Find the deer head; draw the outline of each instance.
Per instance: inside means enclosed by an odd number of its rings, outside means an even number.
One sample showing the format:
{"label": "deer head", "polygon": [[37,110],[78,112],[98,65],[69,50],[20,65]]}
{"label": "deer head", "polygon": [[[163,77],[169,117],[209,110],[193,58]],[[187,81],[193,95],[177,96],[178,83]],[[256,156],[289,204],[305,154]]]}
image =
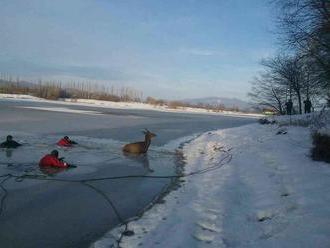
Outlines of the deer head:
{"label": "deer head", "polygon": [[157,136],[156,134],[151,132],[147,129],[145,128],[146,129],[142,131],[145,135],[146,139],[148,137],[150,139]]}

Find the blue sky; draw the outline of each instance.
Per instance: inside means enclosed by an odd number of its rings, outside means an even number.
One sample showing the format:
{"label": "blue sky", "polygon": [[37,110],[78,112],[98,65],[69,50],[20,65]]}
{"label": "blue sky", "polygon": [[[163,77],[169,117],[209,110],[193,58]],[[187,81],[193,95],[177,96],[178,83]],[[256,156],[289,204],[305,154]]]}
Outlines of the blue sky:
{"label": "blue sky", "polygon": [[275,49],[275,39],[271,32],[274,26],[268,0],[88,0],[0,0],[0,71],[33,79],[89,80],[94,82],[117,86],[129,86],[143,91],[145,96],[151,95],[158,98],[175,99],[215,96],[245,98],[250,86],[249,82],[260,68],[259,63],[261,58],[272,54]]}

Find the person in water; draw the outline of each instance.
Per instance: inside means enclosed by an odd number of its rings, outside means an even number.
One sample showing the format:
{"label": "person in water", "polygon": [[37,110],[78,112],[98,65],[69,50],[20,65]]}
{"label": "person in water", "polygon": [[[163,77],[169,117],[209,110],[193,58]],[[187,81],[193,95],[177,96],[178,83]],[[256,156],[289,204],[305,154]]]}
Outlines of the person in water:
{"label": "person in water", "polygon": [[57,142],[58,147],[59,146],[66,147],[70,147],[75,144],[77,144],[77,142],[70,140],[68,136],[64,136],[62,139]]}
{"label": "person in water", "polygon": [[13,140],[13,137],[10,135],[8,135],[5,142],[1,143],[0,146],[2,148],[16,148],[20,146],[21,146],[21,144]]}
{"label": "person in water", "polygon": [[52,167],[61,168],[65,168],[74,167],[69,164],[63,161],[63,158],[59,158],[59,154],[57,150],[53,150],[51,153],[46,155],[40,160],[39,165],[41,167]]}

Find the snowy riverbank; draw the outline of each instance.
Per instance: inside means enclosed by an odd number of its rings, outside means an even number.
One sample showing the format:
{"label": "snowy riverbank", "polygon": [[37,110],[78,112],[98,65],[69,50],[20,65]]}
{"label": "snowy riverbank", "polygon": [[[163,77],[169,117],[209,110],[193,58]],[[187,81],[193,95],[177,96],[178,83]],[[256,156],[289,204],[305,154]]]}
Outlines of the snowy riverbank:
{"label": "snowy riverbank", "polygon": [[0,99],[28,100],[30,101],[47,102],[53,103],[70,106],[68,105],[88,106],[104,108],[121,109],[144,110],[149,110],[165,112],[180,113],[190,113],[201,114],[218,115],[233,116],[242,117],[259,118],[264,115],[252,113],[245,113],[228,111],[216,112],[201,108],[190,108],[186,107],[170,108],[166,105],[153,105],[145,103],[131,102],[116,102],[106,101],[87,99],[62,99],[57,101],[47,100],[28,95],[8,94],[0,94]]}
{"label": "snowy riverbank", "polygon": [[[307,247],[330,248],[330,165],[323,162],[312,161],[310,157],[311,142],[310,129],[301,127],[284,127],[280,128],[276,125],[265,125],[254,124],[246,126],[206,133],[184,146],[183,151],[185,162],[185,173],[187,173],[216,165],[230,152],[232,160],[224,164],[218,169],[211,172],[186,178],[179,189],[166,196],[163,204],[157,204],[139,219],[129,223],[128,229],[134,231],[134,236],[124,236],[120,242],[121,247],[244,247]],[[123,227],[119,227],[106,235],[92,246],[97,248],[110,247],[120,235]],[[276,134],[282,128],[286,130],[287,134]]]}

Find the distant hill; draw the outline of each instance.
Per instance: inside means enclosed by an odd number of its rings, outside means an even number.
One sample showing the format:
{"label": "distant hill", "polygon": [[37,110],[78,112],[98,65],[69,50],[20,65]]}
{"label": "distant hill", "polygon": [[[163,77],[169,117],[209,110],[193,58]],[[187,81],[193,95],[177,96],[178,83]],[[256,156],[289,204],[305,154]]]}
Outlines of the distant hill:
{"label": "distant hill", "polygon": [[243,110],[246,109],[250,109],[251,107],[249,103],[245,101],[236,98],[216,97],[208,97],[204,98],[186,99],[182,100],[182,102],[183,102],[191,104],[206,104],[214,106],[220,105],[220,104],[225,106],[227,108],[231,108],[238,107],[238,108]]}

